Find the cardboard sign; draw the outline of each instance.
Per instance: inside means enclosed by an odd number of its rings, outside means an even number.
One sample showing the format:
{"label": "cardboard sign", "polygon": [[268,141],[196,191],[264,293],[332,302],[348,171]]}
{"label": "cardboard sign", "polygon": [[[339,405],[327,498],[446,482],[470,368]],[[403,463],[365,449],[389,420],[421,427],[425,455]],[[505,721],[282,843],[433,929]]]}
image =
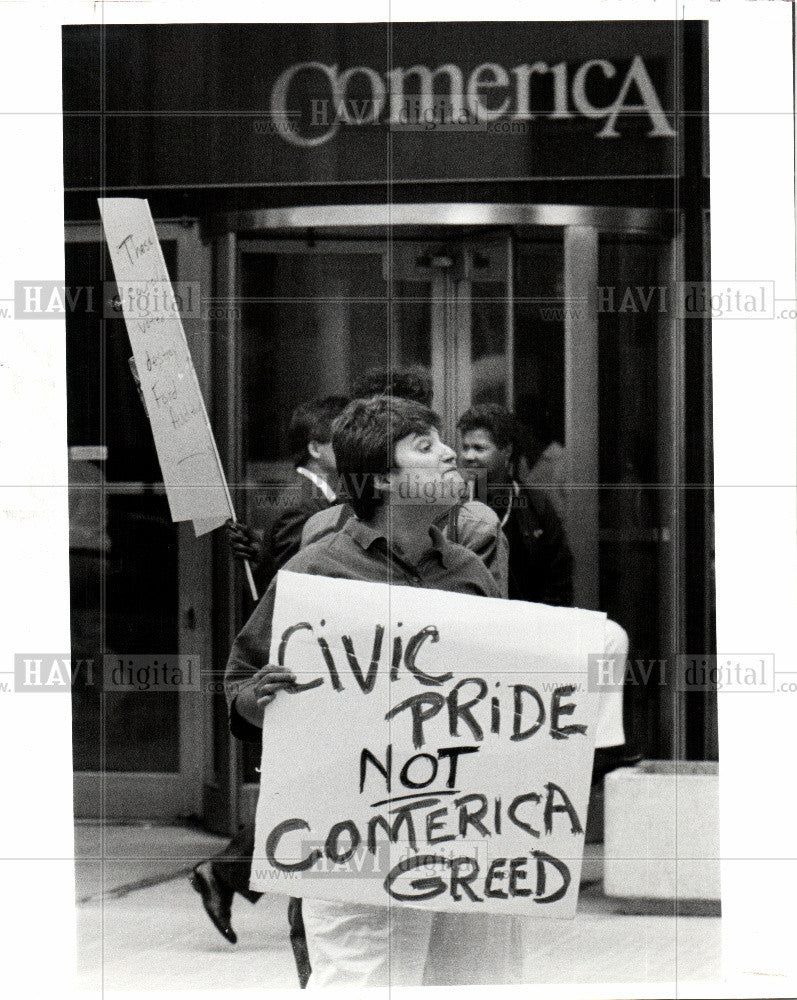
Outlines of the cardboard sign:
{"label": "cardboard sign", "polygon": [[109,198],[98,201],[146,412],[151,426],[173,521],[193,520],[197,536],[220,526],[232,515],[229,495],[176,302],[148,203],[145,199]]}
{"label": "cardboard sign", "polygon": [[269,661],[294,671],[301,690],[281,693],[266,710],[251,887],[257,890],[380,905],[404,905],[442,911],[510,913],[541,917],[573,917],[577,901],[600,694],[587,690],[587,656],[603,649],[604,614],[396,586],[279,572]]}

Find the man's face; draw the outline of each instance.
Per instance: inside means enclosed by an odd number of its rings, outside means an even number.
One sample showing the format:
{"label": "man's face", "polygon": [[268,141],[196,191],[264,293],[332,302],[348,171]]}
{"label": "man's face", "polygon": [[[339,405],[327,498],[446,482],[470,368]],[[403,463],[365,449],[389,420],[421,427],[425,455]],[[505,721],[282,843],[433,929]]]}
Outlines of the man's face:
{"label": "man's face", "polygon": [[394,502],[415,501],[436,506],[451,506],[461,498],[464,485],[457,467],[455,451],[442,441],[436,428],[430,427],[425,433],[412,433],[397,441],[394,447],[395,470],[389,475]]}
{"label": "man's face", "polygon": [[488,482],[496,484],[507,481],[509,473],[509,461],[511,450],[509,446],[499,449],[490,432],[485,428],[477,428],[463,433],[460,455],[460,462],[463,469],[475,472],[483,470],[487,477]]}

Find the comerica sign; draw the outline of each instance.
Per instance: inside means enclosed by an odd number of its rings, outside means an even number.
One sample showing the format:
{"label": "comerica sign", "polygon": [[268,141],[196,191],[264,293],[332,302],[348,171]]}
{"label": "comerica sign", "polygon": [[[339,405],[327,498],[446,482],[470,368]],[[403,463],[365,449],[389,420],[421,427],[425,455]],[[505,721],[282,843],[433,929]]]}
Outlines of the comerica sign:
{"label": "comerica sign", "polygon": [[[545,62],[523,63],[508,69],[496,62],[483,62],[467,74],[452,62],[432,68],[422,65],[395,68],[383,74],[364,64],[340,70],[339,65],[310,61],[292,64],[274,81],[269,108],[276,132],[293,145],[304,147],[320,146],[334,137],[342,125],[355,126],[384,124],[394,127],[440,122],[442,108],[447,122],[466,124],[492,123],[500,120],[531,121],[535,119],[564,120],[580,117],[597,121],[596,139],[620,138],[625,118],[643,116],[650,122],[646,138],[671,139],[677,135],[665,112],[643,58],[637,54],[623,71],[607,59],[591,59],[573,67],[562,61],[551,65]],[[605,97],[606,87],[611,86],[611,96]],[[605,95],[600,102],[596,90]]]}

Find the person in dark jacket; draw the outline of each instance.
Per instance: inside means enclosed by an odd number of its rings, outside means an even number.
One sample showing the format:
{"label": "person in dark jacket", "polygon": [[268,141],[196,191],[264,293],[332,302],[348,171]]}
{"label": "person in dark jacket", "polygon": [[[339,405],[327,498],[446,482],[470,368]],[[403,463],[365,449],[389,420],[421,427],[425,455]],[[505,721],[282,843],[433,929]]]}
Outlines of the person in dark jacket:
{"label": "person in dark jacket", "polygon": [[545,492],[519,484],[515,475],[515,463],[518,449],[519,429],[513,414],[497,403],[472,407],[459,418],[458,429],[461,436],[460,463],[464,474],[473,476],[485,501],[498,515],[509,546],[509,570],[508,597],[512,599],[562,606],[573,606],[573,559],[562,523]]}
{"label": "person in dark jacket", "polygon": [[[295,480],[282,488],[273,502],[278,512],[270,532],[266,533],[239,523],[228,522],[228,540],[234,555],[252,562],[260,588],[266,587],[277,570],[299,551],[304,524],[313,515],[335,503],[337,479],[335,459],[331,444],[332,423],[348,404],[348,398],[340,396],[328,396],[300,405],[292,414],[289,429],[289,440],[294,460]],[[217,929],[232,945],[238,941],[231,924],[231,907],[236,892],[253,904],[263,895],[248,889],[254,846],[254,826],[245,823],[220,854],[199,863],[192,871],[191,884],[201,896],[206,912]],[[310,968],[301,910],[301,900],[291,897],[288,908],[290,938],[301,987],[305,986],[310,974]]]}

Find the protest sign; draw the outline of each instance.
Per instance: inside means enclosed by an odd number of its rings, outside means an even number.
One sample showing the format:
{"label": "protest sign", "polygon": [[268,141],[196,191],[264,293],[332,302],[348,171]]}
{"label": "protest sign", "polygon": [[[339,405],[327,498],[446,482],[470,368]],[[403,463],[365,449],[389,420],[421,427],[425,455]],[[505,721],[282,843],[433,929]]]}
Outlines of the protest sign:
{"label": "protest sign", "polygon": [[228,490],[187,343],[178,307],[148,203],[145,199],[119,198],[100,198],[99,207],[129,337],[142,397],[152,430],[173,521],[192,520],[197,535],[213,530],[233,516]]}
{"label": "protest sign", "polygon": [[605,617],[602,613],[469,596],[431,590],[279,572],[269,661],[295,672],[299,690],[280,693],[265,715],[252,888],[301,896],[382,905],[406,905],[436,910],[573,917],[578,893],[600,695],[587,689],[587,656],[603,649]]}

